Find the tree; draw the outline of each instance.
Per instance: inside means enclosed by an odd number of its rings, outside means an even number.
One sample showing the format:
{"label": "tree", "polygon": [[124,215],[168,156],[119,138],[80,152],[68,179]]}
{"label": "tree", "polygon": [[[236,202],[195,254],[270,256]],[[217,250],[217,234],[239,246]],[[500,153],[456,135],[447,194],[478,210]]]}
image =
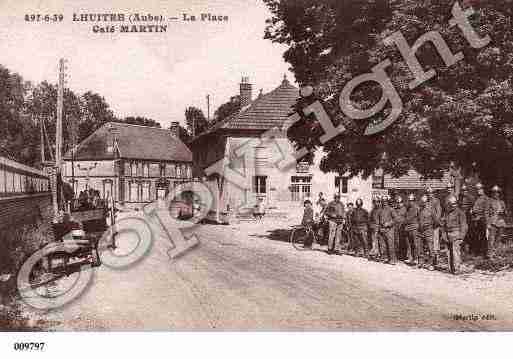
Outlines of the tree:
{"label": "tree", "polygon": [[[201,109],[191,106],[185,110],[185,115],[187,128],[190,134],[196,136],[200,134],[205,131],[208,127],[208,122]],[[194,126],[194,132],[193,129],[193,124]]]}
{"label": "tree", "polygon": [[35,145],[33,135],[35,128],[34,123],[27,112],[26,99],[32,85],[28,82],[24,81],[20,75],[12,73],[6,68],[0,65],[0,147],[16,159],[25,163],[32,164],[34,159]]}
{"label": "tree", "polygon": [[[188,131],[187,129],[180,125],[178,127],[178,137],[183,143],[187,145],[192,138],[192,137]],[[169,129],[171,130],[172,124]]]}
{"label": "tree", "polygon": [[214,119],[210,125],[211,126],[226,119],[232,115],[239,112],[241,108],[240,96],[234,96],[227,102],[221,105],[217,109],[214,114]]}
{"label": "tree", "polygon": [[[512,180],[511,171],[506,170],[513,159],[513,95],[511,91],[513,58],[512,7],[506,3],[489,0],[472,1],[476,13],[471,18],[471,24],[481,37],[489,35],[493,41],[484,49],[472,49],[458,28],[449,26],[454,0],[390,0],[386,1],[332,0],[265,0],[273,15],[266,30],[267,39],[290,46],[283,56],[290,64],[300,84],[310,84],[315,86],[317,98],[333,98],[325,103],[335,122],[344,122],[350,130],[325,144],[312,140],[321,130],[305,118],[292,129],[289,135],[298,146],[318,147],[323,146],[326,154],[321,164],[323,170],[369,175],[378,167],[396,176],[402,175],[412,168],[429,178],[440,177],[452,160],[466,172],[476,168],[485,182],[505,184]],[[348,81],[361,74],[370,72],[371,67],[388,58],[392,64],[386,70],[399,93],[404,107],[400,118],[384,132],[373,136],[364,136],[363,131],[369,121],[380,122],[389,113],[385,111],[366,121],[355,122],[338,111],[338,95]],[[432,68],[438,73],[435,77],[411,91],[408,86],[413,77],[396,46],[385,45],[383,39],[400,30],[410,45],[425,33],[433,30],[439,32],[450,47],[452,53],[463,52],[465,58],[452,66],[446,66],[432,44],[424,45],[416,54],[425,71]],[[365,84],[357,88],[352,97],[357,106],[364,108],[372,107],[381,97],[381,86]]]}
{"label": "tree", "polygon": [[[41,121],[44,121],[48,136],[48,139],[51,145],[55,145],[57,106],[58,86],[44,81],[33,89],[27,102],[27,108],[31,117],[38,121],[37,128],[41,125]],[[63,127],[62,125],[63,146],[62,150],[65,152],[71,148],[73,137],[74,126],[81,118],[83,105],[79,96],[69,89],[65,89],[64,94]],[[39,129],[34,131],[39,143]]]}
{"label": "tree", "polygon": [[144,126],[155,127],[161,128],[161,124],[155,120],[139,116],[133,117],[134,116],[130,116],[125,118],[119,122]]}
{"label": "tree", "polygon": [[96,93],[89,91],[81,96],[82,110],[82,119],[79,124],[79,143],[104,124],[108,122],[116,121],[114,114],[104,97]]}

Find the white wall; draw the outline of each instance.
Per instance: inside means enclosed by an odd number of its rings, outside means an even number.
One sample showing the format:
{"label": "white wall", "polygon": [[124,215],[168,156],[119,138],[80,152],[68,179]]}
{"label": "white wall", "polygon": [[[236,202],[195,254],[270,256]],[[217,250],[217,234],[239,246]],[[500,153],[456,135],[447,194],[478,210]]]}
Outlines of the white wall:
{"label": "white wall", "polygon": [[[301,203],[291,201],[290,185],[292,176],[305,176],[312,175],[311,198],[316,200],[319,192],[323,192],[328,200],[332,199],[336,191],[335,179],[339,174],[331,173],[324,173],[318,168],[323,155],[321,149],[315,153],[314,162],[308,173],[298,173],[296,167],[292,166],[284,170],[280,169],[276,164],[288,155],[292,154],[294,150],[288,139],[275,139],[276,143],[265,145],[268,149],[268,165],[264,174],[268,176],[267,201],[266,205],[280,209],[302,207]],[[256,197],[253,191],[253,177],[256,173],[260,174],[262,170],[255,167],[255,147],[263,145],[257,139],[249,137],[243,138],[228,138],[227,145],[227,152],[230,157],[228,161],[233,171],[239,174],[238,179],[244,186],[239,186],[228,179],[225,184],[220,206],[224,209],[228,203],[233,210],[242,207],[252,207],[256,202]],[[365,208],[371,209],[372,178],[365,180],[359,176],[348,181],[348,193],[342,195],[342,202],[355,202],[357,198],[362,198]],[[239,157],[234,153],[238,152]]]}

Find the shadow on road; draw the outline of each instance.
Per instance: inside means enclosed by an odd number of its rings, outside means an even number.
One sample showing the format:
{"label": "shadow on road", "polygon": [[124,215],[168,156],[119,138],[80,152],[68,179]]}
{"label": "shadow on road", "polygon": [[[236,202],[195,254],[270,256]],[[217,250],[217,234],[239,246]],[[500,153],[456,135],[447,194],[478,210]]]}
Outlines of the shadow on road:
{"label": "shadow on road", "polygon": [[290,242],[291,229],[276,229],[274,230],[268,231],[264,234],[251,234],[250,237],[257,238],[269,239],[270,240],[284,242]]}

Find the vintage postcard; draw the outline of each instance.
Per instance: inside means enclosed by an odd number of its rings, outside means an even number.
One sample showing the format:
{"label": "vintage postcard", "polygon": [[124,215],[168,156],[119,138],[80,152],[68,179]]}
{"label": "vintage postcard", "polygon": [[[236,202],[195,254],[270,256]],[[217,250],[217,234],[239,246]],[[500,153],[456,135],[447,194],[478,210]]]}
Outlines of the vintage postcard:
{"label": "vintage postcard", "polygon": [[[129,0],[0,0],[0,332],[194,331],[481,332],[513,330],[513,2],[492,0],[295,0],[175,0],[142,2]],[[44,351],[45,342],[14,342],[13,351]]]}

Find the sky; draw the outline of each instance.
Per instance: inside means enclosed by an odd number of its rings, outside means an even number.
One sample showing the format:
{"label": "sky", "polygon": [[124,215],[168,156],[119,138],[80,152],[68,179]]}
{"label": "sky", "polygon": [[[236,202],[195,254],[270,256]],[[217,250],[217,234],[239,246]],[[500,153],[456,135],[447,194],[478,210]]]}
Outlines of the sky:
{"label": "sky", "polygon": [[[253,97],[262,89],[267,92],[279,86],[285,74],[294,84],[295,80],[282,56],[286,48],[263,38],[266,20],[271,14],[261,0],[175,0],[161,1],[105,0],[0,0],[0,63],[27,80],[37,83],[42,81],[57,82],[59,58],[67,59],[67,87],[80,94],[90,90],[104,96],[117,117],[144,116],[156,120],[166,127],[173,121],[184,123],[184,109],[191,105],[201,108],[207,116],[206,94],[211,95],[211,116],[217,107],[239,93],[239,84],[243,76],[249,77],[253,87]],[[73,13],[101,13],[148,14],[179,17],[180,21],[169,22],[166,33],[92,33],[93,25],[121,25],[117,22],[72,22]],[[183,13],[192,14],[210,13],[229,16],[228,23],[182,22]],[[25,22],[25,14],[64,14],[64,20],[57,23]]]}

